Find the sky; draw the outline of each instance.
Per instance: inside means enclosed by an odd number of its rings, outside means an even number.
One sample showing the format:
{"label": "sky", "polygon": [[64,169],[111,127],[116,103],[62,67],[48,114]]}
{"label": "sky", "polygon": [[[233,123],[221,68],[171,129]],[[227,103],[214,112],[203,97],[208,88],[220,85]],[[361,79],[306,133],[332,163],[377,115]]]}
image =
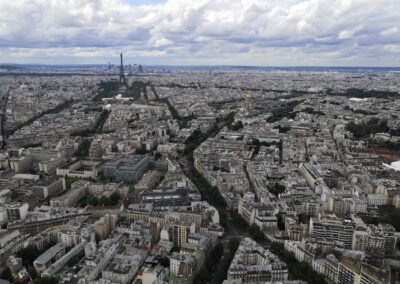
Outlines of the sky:
{"label": "sky", "polygon": [[95,64],[118,63],[119,53],[123,52],[126,64],[207,65],[288,66],[377,66],[400,67],[400,0],[11,0],[0,0],[0,63],[85,64]]}

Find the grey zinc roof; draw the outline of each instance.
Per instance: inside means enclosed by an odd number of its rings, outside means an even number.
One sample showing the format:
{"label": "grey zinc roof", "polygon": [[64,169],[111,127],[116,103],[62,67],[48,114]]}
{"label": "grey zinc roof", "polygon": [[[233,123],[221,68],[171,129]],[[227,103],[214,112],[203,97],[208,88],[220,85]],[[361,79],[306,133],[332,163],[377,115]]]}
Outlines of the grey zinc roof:
{"label": "grey zinc roof", "polygon": [[57,244],[53,246],[38,257],[35,261],[35,262],[39,264],[43,264],[43,265],[47,263],[57,254],[61,251],[65,249],[65,245],[61,243],[57,243]]}

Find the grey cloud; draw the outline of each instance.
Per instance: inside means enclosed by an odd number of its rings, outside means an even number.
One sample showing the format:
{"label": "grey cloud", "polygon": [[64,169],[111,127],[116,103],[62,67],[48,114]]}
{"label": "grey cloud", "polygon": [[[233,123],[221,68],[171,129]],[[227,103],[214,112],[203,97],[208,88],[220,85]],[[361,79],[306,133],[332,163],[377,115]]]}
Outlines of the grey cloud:
{"label": "grey cloud", "polygon": [[225,54],[247,54],[251,56],[254,50],[281,54],[275,49],[282,48],[281,53],[292,47],[299,49],[299,53],[308,54],[310,50],[315,53],[331,52],[336,51],[344,56],[354,56],[356,49],[358,57],[380,56],[384,57],[388,50],[384,45],[398,45],[400,41],[400,32],[394,28],[400,27],[400,2],[395,0],[372,1],[368,0],[228,0],[170,0],[158,5],[134,6],[127,5],[121,0],[81,0],[71,1],[49,0],[16,0],[12,1],[0,1],[0,46],[5,51],[11,48],[24,48],[39,49],[51,55],[53,48],[94,48],[103,49],[106,53],[116,49],[130,49],[140,54],[146,51],[165,51],[166,55],[195,56],[208,56],[214,52],[215,59]]}

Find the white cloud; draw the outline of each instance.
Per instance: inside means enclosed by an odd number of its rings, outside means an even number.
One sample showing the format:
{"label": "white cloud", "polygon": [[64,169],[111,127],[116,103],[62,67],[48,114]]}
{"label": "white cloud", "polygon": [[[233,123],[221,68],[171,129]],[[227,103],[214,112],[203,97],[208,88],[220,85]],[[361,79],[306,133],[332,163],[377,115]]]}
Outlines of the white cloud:
{"label": "white cloud", "polygon": [[154,44],[155,47],[160,47],[170,45],[173,43],[171,40],[164,38],[160,38],[162,39],[157,39]]}
{"label": "white cloud", "polygon": [[343,30],[345,31],[341,31],[338,36],[338,39],[343,40],[352,39],[354,35],[354,32],[349,30]]}
{"label": "white cloud", "polygon": [[[98,58],[98,62],[102,62],[120,51],[126,51],[134,57],[145,61],[146,57],[158,57],[169,58],[171,65],[184,58],[196,61],[200,64],[214,60],[218,63],[222,57],[232,61],[228,64],[241,64],[244,57],[249,64],[270,65],[292,59],[291,48],[295,48],[297,54],[309,57],[305,61],[317,64],[352,64],[356,65],[371,64],[371,57],[376,59],[375,65],[389,64],[400,65],[400,60],[387,55],[400,46],[400,2],[391,0],[371,1],[367,0],[169,0],[161,4],[132,6],[121,0],[77,0],[73,1],[53,0],[0,0],[0,61],[15,61],[22,57],[43,60],[46,56],[85,57]],[[263,58],[259,58],[256,54],[264,54]]]}
{"label": "white cloud", "polygon": [[393,28],[386,29],[381,32],[380,33],[381,36],[385,37],[396,36],[400,35],[400,31],[398,27],[391,27]]}
{"label": "white cloud", "polygon": [[389,52],[400,53],[400,45],[396,45],[390,44],[389,45],[385,45],[384,48],[384,50]]}

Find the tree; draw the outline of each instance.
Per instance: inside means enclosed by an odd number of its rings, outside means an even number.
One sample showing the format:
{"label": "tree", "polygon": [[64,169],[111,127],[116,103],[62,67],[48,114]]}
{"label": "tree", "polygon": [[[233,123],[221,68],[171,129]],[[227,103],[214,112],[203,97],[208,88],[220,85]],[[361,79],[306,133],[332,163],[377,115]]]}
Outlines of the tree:
{"label": "tree", "polygon": [[385,223],[393,225],[395,227],[396,231],[399,231],[400,229],[400,208],[395,208],[393,209],[387,213],[386,213],[381,217],[379,218],[379,222],[381,223]]}
{"label": "tree", "polygon": [[105,196],[101,196],[101,197],[99,201],[100,204],[104,206],[109,206],[110,204],[110,199]]}
{"label": "tree", "polygon": [[224,253],[224,248],[222,244],[218,243],[215,247],[207,256],[203,266],[197,275],[195,280],[194,283],[210,283],[211,280],[214,273],[217,273],[216,270],[221,259]]}
{"label": "tree", "polygon": [[11,271],[9,268],[10,267],[5,267],[1,273],[0,274],[0,279],[8,280],[8,281],[12,283],[13,281],[13,279]]}
{"label": "tree", "polygon": [[111,152],[116,153],[118,152],[118,148],[117,145],[112,145],[111,148]]}
{"label": "tree", "polygon": [[279,229],[283,231],[284,229],[285,231],[285,224],[284,220],[285,220],[283,215],[282,214],[278,214],[277,217],[277,224]]}
{"label": "tree", "polygon": [[74,154],[74,156],[79,157],[85,157],[89,155],[89,151],[92,140],[88,139],[83,139],[83,140],[80,144],[78,148]]}
{"label": "tree", "polygon": [[102,98],[108,98],[113,97],[116,93],[118,89],[119,83],[117,80],[112,80],[110,81],[105,81],[107,82],[102,81],[100,84],[99,92],[98,93],[94,99],[96,101],[101,101]]}
{"label": "tree", "polygon": [[110,199],[113,205],[114,203],[114,205],[118,204],[119,201],[121,197],[118,191],[114,191],[110,196]]}
{"label": "tree", "polygon": [[239,239],[235,238],[231,238],[229,241],[228,246],[229,250],[231,253],[235,253],[239,245]]}
{"label": "tree", "polygon": [[158,160],[162,158],[162,154],[158,152],[156,152],[155,155],[155,160]]}
{"label": "tree", "polygon": [[79,179],[75,177],[67,177],[69,176],[65,177],[65,181],[66,189],[70,189],[72,184]]}
{"label": "tree", "polygon": [[325,284],[324,276],[314,271],[308,263],[304,262],[299,262],[296,260],[295,255],[291,252],[286,251],[283,243],[273,242],[271,244],[271,251],[275,254],[287,264],[289,268],[289,277],[292,279],[299,279],[311,284]]}
{"label": "tree", "polygon": [[234,222],[242,228],[244,229],[248,229],[248,225],[244,218],[237,212],[235,211],[231,211],[230,214]]}
{"label": "tree", "polygon": [[33,281],[34,284],[56,284],[58,283],[58,279],[53,277],[40,277],[42,278],[38,278]]}
{"label": "tree", "polygon": [[279,121],[284,118],[293,119],[295,118],[297,113],[294,109],[297,105],[301,103],[301,101],[291,101],[286,104],[286,105],[276,109],[272,110],[272,116],[267,119],[268,120],[266,121],[271,123]]}
{"label": "tree", "polygon": [[17,254],[17,256],[21,258],[25,261],[32,263],[41,253],[37,248],[36,246],[32,245],[28,245],[28,246],[20,250]]}
{"label": "tree", "polygon": [[210,271],[205,267],[202,267],[199,272],[194,282],[196,284],[209,283],[211,279]]}
{"label": "tree", "polygon": [[304,224],[308,224],[310,219],[310,216],[306,215],[308,214],[302,213],[300,214],[299,215],[299,219],[300,223]]}
{"label": "tree", "polygon": [[19,193],[15,190],[12,190],[11,192],[11,196],[9,196],[13,199],[15,199],[19,197]]}
{"label": "tree", "polygon": [[220,225],[223,225],[221,226],[226,227],[227,221],[227,216],[225,211],[221,210],[219,212],[220,217],[219,215],[220,219]]}
{"label": "tree", "polygon": [[170,265],[170,259],[167,257],[165,256],[164,255],[160,261],[160,264],[164,267],[169,267]]}
{"label": "tree", "polygon": [[239,245],[240,240],[236,238],[233,238],[229,240],[228,246],[228,250],[224,250],[224,255],[220,262],[220,265],[219,265],[214,277],[216,283],[222,283],[226,278],[228,269]]}
{"label": "tree", "polygon": [[121,198],[121,196],[118,191],[114,191],[109,197],[105,196],[101,196],[100,198],[93,196],[89,196],[86,201],[87,203],[88,204],[92,206],[113,206],[117,205]]}
{"label": "tree", "polygon": [[254,224],[253,224],[249,226],[248,230],[249,234],[255,241],[260,242],[265,240],[265,236],[263,232],[260,229],[258,225]]}
{"label": "tree", "polygon": [[278,194],[284,193],[286,188],[284,188],[286,187],[277,183],[275,183],[273,187],[269,188],[269,191],[276,196],[278,196]]}
{"label": "tree", "polygon": [[224,252],[224,249],[222,244],[220,243],[218,243],[214,249],[211,254],[212,259],[219,260],[222,256]]}
{"label": "tree", "polygon": [[386,120],[381,120],[377,118],[373,118],[365,122],[358,123],[353,122],[349,122],[346,127],[346,130],[350,131],[354,136],[357,139],[367,138],[372,134],[374,134],[382,132],[388,132],[389,130]]}
{"label": "tree", "polygon": [[148,153],[150,152],[143,148],[137,148],[135,151],[136,154],[140,154],[143,155]]}
{"label": "tree", "polygon": [[228,125],[228,129],[231,130],[237,131],[243,128],[243,125],[242,121],[238,121],[234,124],[230,125]]}
{"label": "tree", "polygon": [[93,196],[89,196],[87,199],[87,203],[92,206],[96,206],[99,205],[99,201],[97,197]]}
{"label": "tree", "polygon": [[105,108],[101,114],[96,124],[95,128],[94,128],[96,133],[101,133],[104,125],[107,120],[108,117],[111,112],[110,110],[106,110]]}

